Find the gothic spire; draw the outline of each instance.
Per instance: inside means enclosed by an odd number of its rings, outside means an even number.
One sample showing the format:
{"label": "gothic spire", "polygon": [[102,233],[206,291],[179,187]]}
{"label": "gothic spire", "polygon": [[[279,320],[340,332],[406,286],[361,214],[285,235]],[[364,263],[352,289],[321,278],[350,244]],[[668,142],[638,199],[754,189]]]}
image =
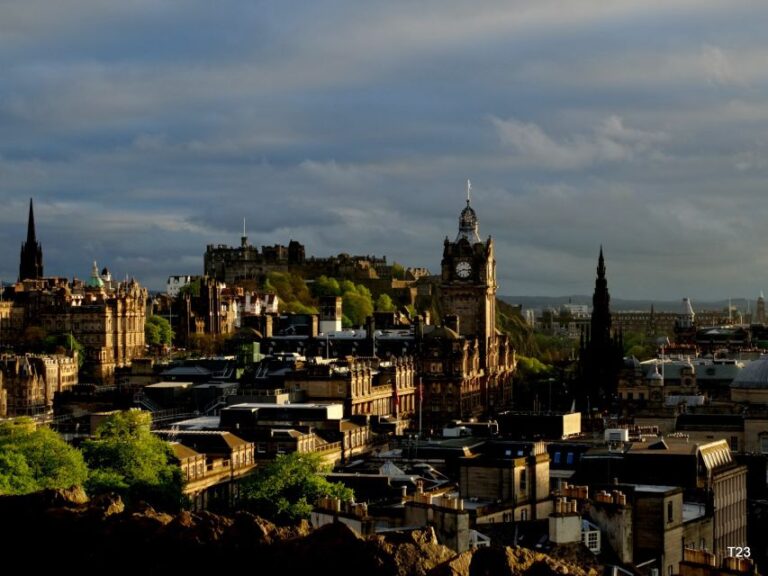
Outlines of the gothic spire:
{"label": "gothic spire", "polygon": [[19,282],[28,279],[37,279],[43,277],[43,272],[42,249],[40,244],[36,239],[33,204],[33,200],[30,197],[27,237],[26,242],[22,243],[20,259],[19,278]]}
{"label": "gothic spire", "polygon": [[597,270],[597,275],[593,297],[593,307],[591,325],[592,332],[590,337],[593,341],[597,340],[606,342],[610,341],[611,329],[610,296],[608,291],[605,265],[602,246],[601,245],[599,256]]}
{"label": "gothic spire", "polygon": [[601,244],[600,249],[597,271],[597,275],[599,279],[605,278],[605,273],[606,271],[604,261],[603,248]]}
{"label": "gothic spire", "polygon": [[33,200],[34,199],[30,198],[29,209],[28,221],[27,240],[26,240],[28,244],[33,245],[37,243],[36,240],[35,227],[33,205]]}

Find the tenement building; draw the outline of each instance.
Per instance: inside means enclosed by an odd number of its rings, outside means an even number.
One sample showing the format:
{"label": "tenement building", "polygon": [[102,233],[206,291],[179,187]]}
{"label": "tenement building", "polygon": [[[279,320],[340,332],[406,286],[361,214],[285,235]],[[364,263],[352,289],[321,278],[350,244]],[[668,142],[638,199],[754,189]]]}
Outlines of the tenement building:
{"label": "tenement building", "polygon": [[67,391],[78,383],[78,358],[76,352],[69,355],[60,354],[46,355],[25,355],[7,354],[0,356],[0,398],[0,417],[43,414],[52,411],[55,394]]}

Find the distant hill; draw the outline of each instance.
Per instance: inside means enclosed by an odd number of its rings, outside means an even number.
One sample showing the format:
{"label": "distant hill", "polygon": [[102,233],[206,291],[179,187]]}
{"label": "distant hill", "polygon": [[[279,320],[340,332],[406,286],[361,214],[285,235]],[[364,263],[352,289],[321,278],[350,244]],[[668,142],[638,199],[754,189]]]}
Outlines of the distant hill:
{"label": "distant hill", "polygon": [[[499,296],[499,299],[512,305],[522,305],[524,309],[532,309],[537,310],[549,307],[556,308],[568,303],[589,305],[591,309],[592,297],[585,295],[571,295],[569,296],[550,297],[540,296]],[[682,299],[674,301],[650,300],[632,300],[611,298],[611,309],[617,311],[649,311],[652,304],[656,312],[680,312],[682,308]],[[697,301],[693,298],[692,303],[694,311],[713,310],[725,310],[728,306],[728,299],[713,301]],[[741,310],[755,309],[755,301],[742,298],[731,299],[731,305]]]}

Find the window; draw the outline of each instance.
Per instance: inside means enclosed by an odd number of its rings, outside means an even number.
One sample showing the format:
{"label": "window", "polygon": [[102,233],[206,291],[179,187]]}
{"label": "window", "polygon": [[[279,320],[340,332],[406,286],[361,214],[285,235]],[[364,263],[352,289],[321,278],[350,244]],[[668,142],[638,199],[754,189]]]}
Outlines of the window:
{"label": "window", "polygon": [[521,521],[526,521],[528,518],[528,511],[527,509],[523,509],[521,512]]}
{"label": "window", "polygon": [[553,463],[556,464],[560,464],[561,460],[561,455],[560,451],[556,451],[553,456]]}
{"label": "window", "polygon": [[736,436],[731,436],[730,439],[730,449],[733,451],[738,451],[739,447],[738,441],[738,437]]}
{"label": "window", "polygon": [[522,492],[526,492],[527,488],[527,471],[525,468],[521,470],[520,479],[520,491]]}
{"label": "window", "polygon": [[587,533],[587,547],[591,550],[598,550],[598,544],[599,532],[595,531],[591,531]]}
{"label": "window", "polygon": [[672,523],[673,521],[673,503],[668,501],[667,506],[667,523]]}
{"label": "window", "polygon": [[634,393],[632,392],[628,392],[627,395],[627,399],[629,400],[633,400],[634,398]]}
{"label": "window", "polygon": [[568,452],[567,455],[566,460],[566,464],[571,465],[574,463],[574,453],[572,452]]}

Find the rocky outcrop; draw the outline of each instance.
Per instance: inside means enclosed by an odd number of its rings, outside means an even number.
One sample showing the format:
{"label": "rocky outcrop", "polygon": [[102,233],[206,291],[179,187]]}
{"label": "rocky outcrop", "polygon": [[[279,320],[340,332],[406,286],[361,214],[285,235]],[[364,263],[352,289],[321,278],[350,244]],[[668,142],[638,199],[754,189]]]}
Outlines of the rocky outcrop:
{"label": "rocky outcrop", "polygon": [[592,558],[585,564],[571,564],[557,559],[545,554],[519,547],[490,547],[475,550],[458,555],[430,572],[429,576],[510,576],[514,575],[537,576],[553,576],[567,574],[572,574],[576,576],[597,576],[601,573],[599,568]]}
{"label": "rocky outcrop", "polygon": [[343,524],[330,524],[313,531],[306,522],[293,527],[280,527],[245,511],[226,516],[205,512],[184,511],[172,516],[146,506],[127,510],[118,496],[104,496],[89,502],[81,490],[46,492],[29,496],[0,498],[0,531],[3,535],[3,548],[34,562],[35,571],[61,568],[63,559],[77,559],[76,572],[80,575],[115,573],[136,573],[145,576],[171,573],[204,574],[251,567],[258,574],[333,574],[339,576],[454,576],[520,574],[539,576],[570,574],[577,576],[598,576],[596,571],[575,566],[543,554],[520,548],[500,548],[482,549],[458,555],[438,542],[431,528],[382,534],[363,539]]}

